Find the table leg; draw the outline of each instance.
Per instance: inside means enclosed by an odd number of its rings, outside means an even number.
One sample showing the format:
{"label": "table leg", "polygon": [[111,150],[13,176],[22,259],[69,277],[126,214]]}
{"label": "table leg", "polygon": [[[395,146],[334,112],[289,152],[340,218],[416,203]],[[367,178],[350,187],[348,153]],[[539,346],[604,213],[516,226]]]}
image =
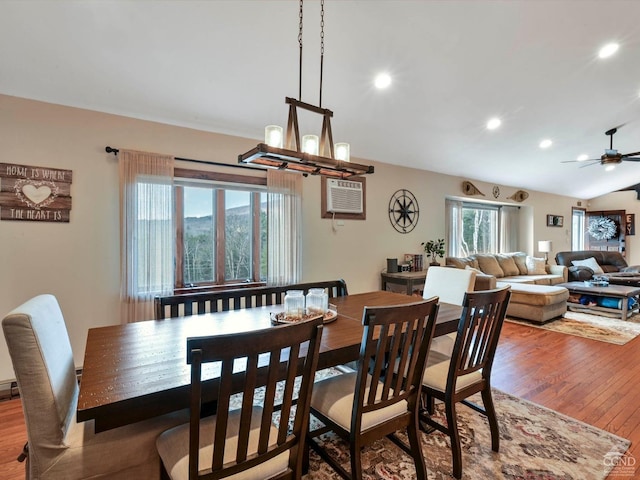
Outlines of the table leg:
{"label": "table leg", "polygon": [[622,315],[622,320],[626,321],[627,320],[628,300],[629,300],[628,297],[623,297],[621,301],[622,301],[622,307],[621,305]]}

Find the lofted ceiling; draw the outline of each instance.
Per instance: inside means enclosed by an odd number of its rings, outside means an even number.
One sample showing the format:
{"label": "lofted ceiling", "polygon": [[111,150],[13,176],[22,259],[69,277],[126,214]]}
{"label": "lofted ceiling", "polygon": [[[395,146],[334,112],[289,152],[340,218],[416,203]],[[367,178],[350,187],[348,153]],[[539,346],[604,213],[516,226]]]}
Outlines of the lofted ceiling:
{"label": "lofted ceiling", "polygon": [[[640,162],[624,162],[608,173],[598,164],[560,163],[583,154],[598,159],[610,142],[603,132],[622,123],[613,144],[622,154],[640,150],[640,1],[590,0],[526,1],[401,1],[325,0],[325,50],[322,106],[333,110],[333,140],[350,142],[352,158],[374,160],[516,187],[587,199],[640,183]],[[298,2],[262,0],[160,1],[107,0],[99,1],[0,1],[0,93],[10,95],[262,140],[264,125],[275,123],[285,126],[287,115],[286,96],[298,98]],[[302,101],[318,105],[320,1],[308,0],[304,4]],[[392,76],[392,85],[383,91],[373,88],[373,76],[383,70]],[[618,53],[607,59],[597,59],[598,48],[611,41],[621,44]],[[321,126],[303,117],[302,132],[318,133]],[[500,116],[503,126],[492,132],[485,128],[488,118]],[[544,151],[537,145],[548,137],[554,144]]]}

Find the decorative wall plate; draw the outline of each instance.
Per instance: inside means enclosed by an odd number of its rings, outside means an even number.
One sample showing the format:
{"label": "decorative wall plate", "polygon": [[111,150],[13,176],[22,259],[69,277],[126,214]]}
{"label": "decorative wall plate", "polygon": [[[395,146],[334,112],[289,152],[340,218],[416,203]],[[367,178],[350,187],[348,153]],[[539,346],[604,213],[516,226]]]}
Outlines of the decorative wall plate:
{"label": "decorative wall plate", "polygon": [[392,225],[397,231],[404,234],[412,231],[415,227],[418,221],[419,215],[419,208],[418,203],[414,195],[409,191],[405,189],[400,189],[393,194],[389,203],[389,218]]}
{"label": "decorative wall plate", "polygon": [[500,194],[500,190],[498,186],[494,186],[492,191],[494,198],[498,198]]}

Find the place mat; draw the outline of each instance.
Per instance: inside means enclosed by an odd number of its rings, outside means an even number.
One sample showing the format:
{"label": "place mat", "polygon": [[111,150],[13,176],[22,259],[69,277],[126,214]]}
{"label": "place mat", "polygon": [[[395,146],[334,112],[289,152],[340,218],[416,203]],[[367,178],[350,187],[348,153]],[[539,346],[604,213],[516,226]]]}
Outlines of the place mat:
{"label": "place mat", "polygon": [[619,345],[624,345],[640,334],[640,315],[635,315],[624,321],[618,318],[614,318],[572,311],[567,311],[562,318],[542,324],[533,323],[520,319],[508,317],[505,319],[509,322],[561,333],[577,336]]}

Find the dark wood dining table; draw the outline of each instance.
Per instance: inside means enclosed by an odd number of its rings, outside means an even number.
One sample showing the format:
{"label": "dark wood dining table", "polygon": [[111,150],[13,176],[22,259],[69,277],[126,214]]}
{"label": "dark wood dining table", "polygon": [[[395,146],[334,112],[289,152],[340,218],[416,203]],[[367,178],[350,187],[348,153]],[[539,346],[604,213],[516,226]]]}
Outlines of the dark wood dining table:
{"label": "dark wood dining table", "polygon": [[[186,363],[186,339],[190,337],[234,333],[271,327],[271,313],[281,311],[281,305],[229,311],[93,328],[88,331],[76,418],[80,422],[94,420],[95,431],[100,432],[189,407],[190,366]],[[361,321],[365,306],[397,305],[414,302],[421,299],[398,293],[377,291],[332,298],[331,303],[335,305],[338,313],[336,320],[326,324],[323,332],[317,369],[327,368],[357,360],[363,331]],[[461,306],[441,303],[436,323],[436,336],[455,332],[461,313]]]}

